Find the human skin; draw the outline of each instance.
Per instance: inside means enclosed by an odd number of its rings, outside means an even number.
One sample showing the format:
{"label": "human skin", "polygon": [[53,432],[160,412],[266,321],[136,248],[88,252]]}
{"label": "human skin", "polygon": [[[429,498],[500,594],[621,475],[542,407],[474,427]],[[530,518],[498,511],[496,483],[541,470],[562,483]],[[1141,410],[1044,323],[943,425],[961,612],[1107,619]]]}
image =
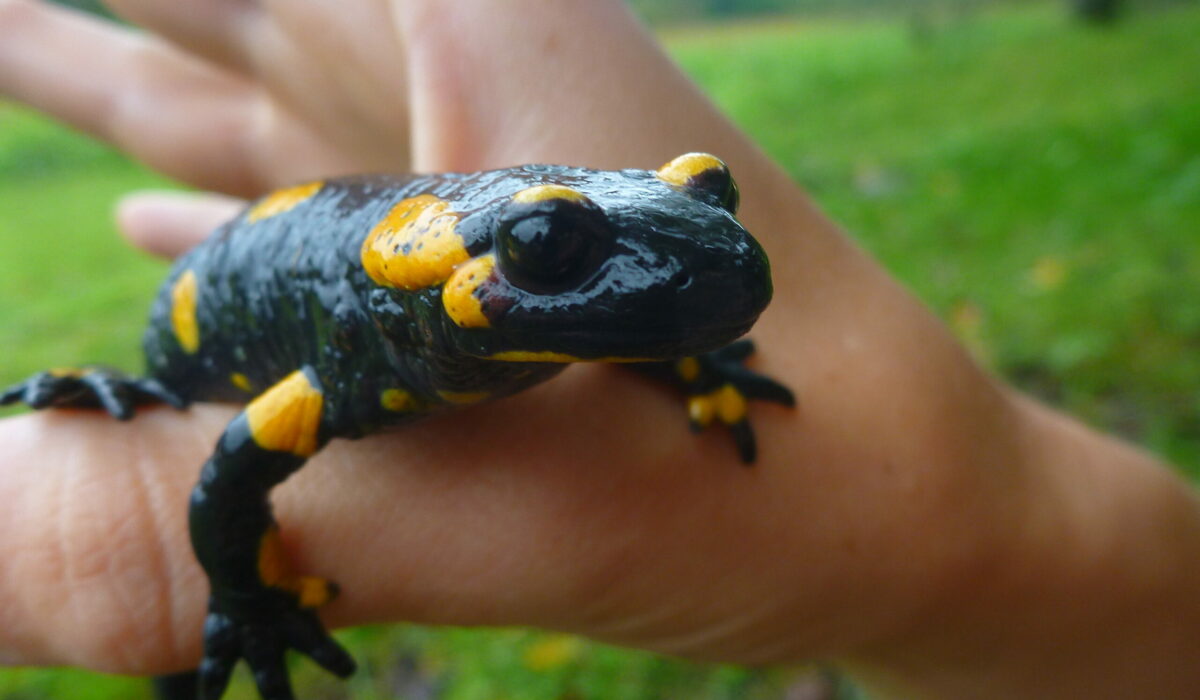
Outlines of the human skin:
{"label": "human skin", "polygon": [[[690,658],[755,664],[834,659],[889,687],[933,698],[1190,697],[1200,682],[1194,651],[1200,628],[1200,505],[1189,486],[1154,459],[1020,396],[980,370],[930,314],[818,212],[803,193],[681,75],[616,0],[396,1],[119,0],[113,7],[160,38],[106,26],[27,0],[0,0],[0,91],[102,138],[186,183],[240,197],[304,179],[348,172],[474,170],[530,162],[652,168],[685,151],[713,151],[728,162],[744,193],[740,218],[769,251],[776,298],[752,334],[761,349],[754,366],[798,391],[799,408],[753,407],[761,454],[754,469],[740,468],[727,435],[687,433],[677,397],[636,375],[601,366],[579,367],[523,395],[356,442],[336,441],[274,493],[285,544],[300,571],[335,577],[344,592],[322,615],[333,626],[394,620],[477,625],[534,624]],[[200,465],[235,408],[199,405],[185,413],[150,408],[126,426],[82,410],[45,412],[0,421],[0,657],[11,664],[69,664],[125,673],[161,673],[197,663],[206,587],[187,541],[184,504]],[[125,201],[119,220],[129,236],[154,251],[177,254],[230,212],[231,201],[146,195]]]}

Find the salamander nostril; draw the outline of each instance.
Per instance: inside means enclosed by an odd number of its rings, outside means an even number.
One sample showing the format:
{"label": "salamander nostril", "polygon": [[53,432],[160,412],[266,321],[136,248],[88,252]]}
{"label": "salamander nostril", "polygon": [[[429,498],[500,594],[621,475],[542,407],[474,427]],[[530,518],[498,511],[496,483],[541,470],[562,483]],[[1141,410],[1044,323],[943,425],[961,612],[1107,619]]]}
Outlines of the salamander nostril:
{"label": "salamander nostril", "polygon": [[680,271],[673,276],[672,281],[673,286],[678,290],[683,290],[690,286],[692,282],[692,277],[690,273],[686,271]]}

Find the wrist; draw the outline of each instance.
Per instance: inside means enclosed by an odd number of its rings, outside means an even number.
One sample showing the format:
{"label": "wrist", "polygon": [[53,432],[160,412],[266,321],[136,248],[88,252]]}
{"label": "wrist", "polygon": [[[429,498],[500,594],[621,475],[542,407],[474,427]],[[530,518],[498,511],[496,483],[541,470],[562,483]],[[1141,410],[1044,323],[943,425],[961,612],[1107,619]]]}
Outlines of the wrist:
{"label": "wrist", "polygon": [[934,612],[904,641],[864,655],[865,667],[885,680],[935,697],[1189,697],[1200,684],[1200,671],[1193,662],[1200,622],[1200,502],[1189,485],[1147,455],[1025,399],[1014,397],[1020,421],[1018,461],[1012,467],[1014,478],[998,500],[997,517],[982,528],[989,543],[941,596]]}

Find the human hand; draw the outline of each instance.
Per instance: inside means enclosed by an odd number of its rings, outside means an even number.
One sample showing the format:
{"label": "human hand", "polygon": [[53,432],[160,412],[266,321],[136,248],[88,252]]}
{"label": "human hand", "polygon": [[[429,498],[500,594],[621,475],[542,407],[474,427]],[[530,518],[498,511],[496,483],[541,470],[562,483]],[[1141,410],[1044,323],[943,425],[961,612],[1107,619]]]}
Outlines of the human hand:
{"label": "human hand", "polygon": [[150,0],[115,0],[108,4],[122,16],[148,29],[144,32],[31,0],[6,0],[0,4],[4,41],[0,48],[0,93],[46,112],[79,129],[111,143],[158,170],[193,186],[246,197],[283,184],[320,176],[381,170],[404,171],[410,167],[405,80],[407,67],[385,2],[366,2],[349,5],[192,0],[169,3]]}
{"label": "human hand", "polygon": [[[520,3],[361,3],[350,17],[322,2],[128,2],[119,6],[192,52],[123,34],[87,34],[97,56],[124,56],[143,78],[72,82],[69,69],[41,72],[56,52],[0,48],[0,88],[70,121],[110,101],[132,105],[120,130],[84,126],[190,182],[242,195],[316,174],[375,169],[476,169],[530,161],[652,167],[683,150],[710,150],[728,159],[744,191],[743,219],[768,248],[776,274],[776,301],[755,331],[762,369],[799,390],[800,410],[755,409],[762,450],[758,467],[743,471],[722,435],[689,436],[673,399],[640,380],[601,368],[580,369],[493,409],[482,407],[358,443],[335,443],[277,492],[277,512],[297,568],[338,578],[346,593],[326,612],[334,625],[397,619],[443,623],[540,625],[691,657],[746,662],[794,661],[815,656],[855,659],[918,681],[956,652],[1001,667],[1030,646],[1002,625],[1049,581],[1073,626],[1051,616],[1030,625],[1050,647],[1069,635],[1097,636],[1081,567],[1055,566],[1060,534],[1080,525],[1057,517],[1059,505],[1090,516],[1106,514],[1070,495],[1075,480],[1042,469],[1065,433],[1080,453],[1144,465],[1144,459],[1090,437],[1014,397],[980,372],[932,318],[806,204],[799,192],[672,69],[614,2],[565,3],[548,12]],[[0,600],[10,601],[0,628],[0,649],[14,660],[146,673],[185,667],[197,659],[204,586],[187,544],[183,504],[197,469],[231,412],[200,406],[184,415],[153,409],[126,427],[80,412],[25,416],[0,423],[0,502],[18,504],[0,514]],[[177,250],[199,235],[193,220],[163,201],[126,214],[126,227],[161,250]],[[0,47],[29,32],[49,16],[26,0],[0,0]],[[364,39],[373,71],[340,59],[341,50]],[[265,128],[246,114],[270,104],[263,143],[241,141]],[[1114,526],[1083,535],[1094,554]],[[165,244],[160,223],[172,212],[179,229]],[[294,77],[308,75],[322,87],[307,92]],[[204,128],[215,121],[231,125],[221,136]],[[42,42],[66,29],[51,20]]]}

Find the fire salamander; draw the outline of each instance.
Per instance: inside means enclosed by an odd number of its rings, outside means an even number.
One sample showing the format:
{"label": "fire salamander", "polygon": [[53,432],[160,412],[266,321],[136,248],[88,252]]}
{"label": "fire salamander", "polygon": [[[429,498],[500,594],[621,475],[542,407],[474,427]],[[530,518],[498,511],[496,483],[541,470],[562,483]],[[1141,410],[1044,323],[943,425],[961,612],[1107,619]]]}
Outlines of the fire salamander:
{"label": "fire salamander", "polygon": [[139,405],[163,402],[180,409],[195,401],[234,401],[247,404],[221,435],[190,498],[189,527],[195,553],[212,583],[199,679],[201,698],[220,698],[237,661],[246,659],[265,700],[293,697],[283,659],[288,648],[298,650],[341,677],[354,671],[354,661],[325,631],[314,611],[338,593],[333,582],[292,572],[284,559],[268,493],[333,438],[355,438],[441,410],[510,395],[555,375],[567,362],[623,362],[674,383],[688,396],[689,421],[696,430],[716,421],[730,428],[743,461],[755,459],[754,439],[746,418],[748,398],[793,404],[789,389],[741,365],[753,346],[740,340],[769,302],[772,290],[767,257],[735,218],[739,192],[725,164],[709,154],[686,154],[653,171],[605,171],[537,165],[469,174],[352,177],[313,182],[277,191],[259,200],[176,263],[153,306],[144,344],[148,372],[139,378],[101,367],[42,372],[0,394],[0,404],[95,407],[126,420]]}

